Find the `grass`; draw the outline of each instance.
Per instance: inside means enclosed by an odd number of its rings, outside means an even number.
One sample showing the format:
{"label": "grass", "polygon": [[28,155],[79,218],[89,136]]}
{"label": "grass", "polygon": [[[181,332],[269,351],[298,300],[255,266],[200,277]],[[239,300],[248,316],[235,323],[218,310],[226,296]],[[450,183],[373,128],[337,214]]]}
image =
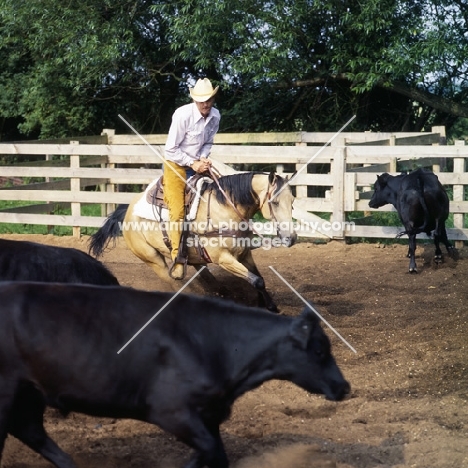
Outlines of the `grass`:
{"label": "grass", "polygon": [[[69,236],[73,234],[73,228],[65,226],[51,226],[35,224],[5,223],[0,223],[0,234],[41,234],[43,235],[50,234],[58,236]],[[100,205],[81,205],[81,214],[84,216],[101,216],[101,209]],[[0,201],[0,210],[30,205],[30,202],[17,201]],[[59,215],[71,215],[71,209],[57,208],[50,214]],[[97,230],[97,228],[85,227],[81,227],[81,235],[93,235]]]}

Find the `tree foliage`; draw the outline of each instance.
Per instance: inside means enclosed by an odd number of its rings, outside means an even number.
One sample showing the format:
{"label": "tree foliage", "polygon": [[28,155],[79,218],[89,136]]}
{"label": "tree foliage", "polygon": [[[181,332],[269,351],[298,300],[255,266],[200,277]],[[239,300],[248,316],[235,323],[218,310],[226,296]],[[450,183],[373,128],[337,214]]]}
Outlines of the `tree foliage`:
{"label": "tree foliage", "polygon": [[24,135],[46,137],[99,133],[104,128],[116,128],[121,132],[128,131],[116,116],[123,114],[141,131],[147,133],[167,131],[174,108],[187,100],[187,88],[198,76],[207,76],[222,86],[217,103],[222,112],[221,130],[228,131],[336,130],[354,113],[358,117],[353,123],[355,130],[420,131],[434,125],[446,125],[449,129],[462,117],[468,117],[468,14],[463,0],[348,0],[277,0],[269,2],[233,0],[87,0],[65,3],[54,0],[0,0],[0,116],[3,120],[3,138],[17,134],[15,127]]}
{"label": "tree foliage", "polygon": [[110,125],[115,126],[117,113],[130,114],[137,125],[153,130],[170,117],[170,112],[164,112],[163,104],[171,108],[178,95],[180,77],[163,42],[166,34],[161,28],[162,22],[149,9],[151,2],[126,0],[86,0],[64,4],[55,0],[0,0],[1,54],[5,65],[0,75],[0,112],[3,117],[21,118],[20,129],[24,134],[39,133],[43,137],[96,133],[97,129]]}
{"label": "tree foliage", "polygon": [[[277,0],[273,2],[250,1],[247,8],[241,0],[199,2],[191,0],[178,0],[173,8],[179,12],[190,11],[189,15],[182,14],[177,17],[163,14],[174,37],[172,48],[178,57],[189,57],[201,68],[215,62],[223,77],[231,79],[228,87],[238,84],[243,90],[247,88],[264,101],[265,108],[273,111],[279,105],[277,100],[270,101],[270,88],[288,89],[289,93],[280,95],[286,105],[276,121],[280,127],[292,128],[296,126],[309,130],[336,127],[336,121],[353,111],[358,114],[358,123],[364,128],[394,130],[419,130],[431,124],[452,124],[456,117],[468,115],[466,90],[467,78],[468,27],[466,10],[461,1],[431,0],[402,1],[396,0],[373,0],[355,1],[327,0],[318,2],[313,0]],[[213,30],[212,24],[221,26],[222,40],[216,41],[217,34],[212,38],[203,31]]]}

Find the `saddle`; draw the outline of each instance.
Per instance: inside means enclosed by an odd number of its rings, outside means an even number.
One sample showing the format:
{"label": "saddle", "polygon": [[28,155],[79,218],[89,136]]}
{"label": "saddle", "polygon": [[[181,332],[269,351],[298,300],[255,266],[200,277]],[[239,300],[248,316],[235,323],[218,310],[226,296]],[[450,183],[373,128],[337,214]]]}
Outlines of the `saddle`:
{"label": "saddle", "polygon": [[[152,188],[146,193],[146,201],[153,206],[159,218],[162,219],[162,210],[168,210],[168,207],[164,200],[164,180],[162,175]],[[196,187],[199,180],[204,178],[205,176],[201,174],[196,174],[189,179],[188,180],[185,189],[185,194],[184,209],[187,219],[187,214],[191,212],[191,209],[196,197],[197,193]],[[181,237],[179,252],[187,253],[187,239],[189,238],[189,234],[185,229],[187,223],[183,223],[184,228]],[[197,243],[198,247],[198,253],[202,260],[208,263],[212,262],[205,248]],[[168,249],[172,250],[171,243],[164,223],[161,223],[161,229],[164,242]]]}
{"label": "saddle", "polygon": [[[167,205],[164,201],[164,189],[163,191],[164,183],[164,176],[161,176],[153,187],[147,192],[146,197],[147,202],[162,211],[162,209],[168,209]],[[196,193],[196,188],[197,182],[204,176],[200,174],[196,174],[188,180],[185,189],[185,202],[186,212],[188,212],[194,200]]]}

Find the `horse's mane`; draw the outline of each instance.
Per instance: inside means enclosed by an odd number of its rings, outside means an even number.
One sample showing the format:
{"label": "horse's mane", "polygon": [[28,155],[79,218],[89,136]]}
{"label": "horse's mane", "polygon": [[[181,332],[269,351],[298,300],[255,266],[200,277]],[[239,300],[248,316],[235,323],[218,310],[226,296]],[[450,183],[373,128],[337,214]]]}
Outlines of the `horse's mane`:
{"label": "horse's mane", "polygon": [[[220,177],[218,180],[220,186],[229,197],[234,204],[246,207],[254,205],[259,203],[259,200],[257,196],[252,190],[252,180],[254,175],[259,174],[264,174],[261,172],[245,172],[247,173],[242,173],[224,176]],[[225,197],[215,182],[209,186],[211,186],[217,202],[224,205],[228,203]]]}

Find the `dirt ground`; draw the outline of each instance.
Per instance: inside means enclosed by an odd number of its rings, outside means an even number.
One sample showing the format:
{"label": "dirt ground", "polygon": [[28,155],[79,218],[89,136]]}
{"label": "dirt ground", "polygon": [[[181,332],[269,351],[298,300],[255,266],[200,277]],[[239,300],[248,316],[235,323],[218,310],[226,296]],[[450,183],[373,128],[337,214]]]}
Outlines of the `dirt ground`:
{"label": "dirt ground", "polygon": [[[392,467],[457,468],[468,467],[468,283],[468,248],[459,250],[460,258],[456,262],[446,256],[443,264],[437,267],[432,266],[433,246],[419,242],[417,261],[420,274],[407,274],[406,247],[402,245],[352,244],[333,242],[328,244],[300,243],[290,248],[254,251],[255,260],[283,314],[296,315],[302,310],[303,303],[268,266],[273,266],[301,295],[312,302],[328,322],[357,350],[356,355],[330,331],[334,355],[353,388],[348,400],[338,403],[326,401],[322,396],[311,395],[287,382],[272,381],[245,395],[236,402],[232,416],[220,429],[233,468],[355,468]],[[65,419],[49,409],[46,414],[46,429],[63,449],[73,457],[80,468],[179,468],[189,459],[190,449],[156,427],[135,421],[99,419],[73,414]],[[123,285],[148,290],[165,288],[148,267],[130,253],[122,240],[102,258]],[[45,468],[51,465],[10,436],[6,443],[2,466],[10,468]],[[234,300],[254,306],[257,297],[246,283],[229,275],[216,266],[209,266],[215,277],[229,287]],[[87,250],[87,238],[78,239],[48,236],[26,236],[29,240]],[[24,239],[24,236],[10,235],[11,239]]]}

